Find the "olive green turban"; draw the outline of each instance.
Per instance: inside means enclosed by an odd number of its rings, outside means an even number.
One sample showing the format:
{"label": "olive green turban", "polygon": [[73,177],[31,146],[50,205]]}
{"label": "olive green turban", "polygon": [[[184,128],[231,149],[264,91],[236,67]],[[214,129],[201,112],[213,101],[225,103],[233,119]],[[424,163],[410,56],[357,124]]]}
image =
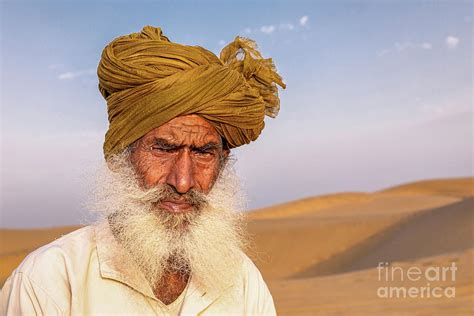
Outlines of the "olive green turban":
{"label": "olive green turban", "polygon": [[264,59],[256,49],[256,44],[251,40],[239,37],[222,49],[219,58],[211,52],[199,46],[188,46],[171,42],[162,32],[160,28],[145,26],[141,32],[119,37],[105,47],[98,66],[99,90],[107,101],[109,128],[105,136],[104,149],[105,158],[118,153],[153,129],[160,126],[178,116],[196,114],[210,122],[221,136],[225,138],[230,148],[241,146],[257,139],[264,127],[264,115],[274,117],[278,114],[279,102],[277,84],[285,88],[282,78],[278,75],[271,59]]}

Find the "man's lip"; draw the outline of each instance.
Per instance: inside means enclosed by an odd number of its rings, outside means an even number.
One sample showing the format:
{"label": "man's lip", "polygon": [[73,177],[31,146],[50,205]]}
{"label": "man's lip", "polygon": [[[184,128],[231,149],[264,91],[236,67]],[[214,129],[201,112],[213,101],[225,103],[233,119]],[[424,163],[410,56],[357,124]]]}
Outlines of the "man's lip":
{"label": "man's lip", "polygon": [[174,200],[166,200],[160,202],[160,206],[170,213],[183,213],[188,211],[192,208],[191,204],[184,201]]}

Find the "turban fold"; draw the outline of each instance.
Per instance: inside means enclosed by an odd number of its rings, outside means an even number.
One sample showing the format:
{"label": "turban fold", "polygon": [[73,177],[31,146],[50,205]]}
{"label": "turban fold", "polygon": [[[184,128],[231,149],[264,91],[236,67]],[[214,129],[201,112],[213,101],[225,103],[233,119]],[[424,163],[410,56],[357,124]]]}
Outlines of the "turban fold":
{"label": "turban fold", "polygon": [[99,90],[107,102],[109,128],[105,136],[104,149],[105,158],[118,153],[153,129],[160,126],[178,116],[196,114],[210,122],[227,142],[230,148],[241,146],[257,139],[264,127],[264,116],[276,117],[279,110],[278,85],[285,88],[283,81],[276,71],[272,59],[264,59],[257,50],[255,42],[249,39],[239,37],[222,49],[219,58],[211,52],[199,46],[189,46],[171,42],[162,32],[160,28],[145,26],[141,32],[119,37],[114,40],[104,48],[98,68]]}

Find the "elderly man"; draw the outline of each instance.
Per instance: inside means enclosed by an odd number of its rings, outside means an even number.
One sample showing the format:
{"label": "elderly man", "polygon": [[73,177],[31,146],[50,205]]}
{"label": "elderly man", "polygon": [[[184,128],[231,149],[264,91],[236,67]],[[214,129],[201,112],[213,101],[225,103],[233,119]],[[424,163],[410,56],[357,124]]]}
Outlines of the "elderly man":
{"label": "elderly man", "polygon": [[92,195],[92,208],[102,215],[96,223],[69,234],[31,253],[7,280],[1,295],[1,315],[60,314],[87,315],[91,314],[226,315],[275,315],[272,297],[256,266],[241,250],[245,245],[240,210],[243,198],[239,193],[238,182],[229,162],[230,149],[246,144],[256,139],[264,127],[264,115],[276,116],[279,106],[276,84],[285,87],[271,59],[263,59],[252,41],[238,37],[221,51],[220,58],[202,47],[181,45],[170,41],[159,28],[147,26],[140,32],[117,38],[104,49],[98,68],[99,89],[106,100],[110,125],[105,137],[104,150],[106,166],[97,172],[96,189]]}

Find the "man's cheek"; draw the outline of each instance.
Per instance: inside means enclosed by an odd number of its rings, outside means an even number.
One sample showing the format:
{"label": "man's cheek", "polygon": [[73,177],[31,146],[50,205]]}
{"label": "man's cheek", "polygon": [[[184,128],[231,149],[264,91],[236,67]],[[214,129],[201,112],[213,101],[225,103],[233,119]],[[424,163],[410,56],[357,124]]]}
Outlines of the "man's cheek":
{"label": "man's cheek", "polygon": [[199,180],[198,181],[200,184],[201,189],[204,193],[208,193],[212,188],[219,174],[219,170],[216,165],[216,167],[214,168],[209,168],[203,169],[197,172],[196,171],[195,178]]}
{"label": "man's cheek", "polygon": [[148,155],[140,157],[140,160],[136,161],[136,168],[139,175],[142,179],[147,188],[149,188],[157,184],[162,183],[162,178],[166,176],[166,166],[161,162]]}
{"label": "man's cheek", "polygon": [[163,168],[159,166],[154,165],[150,165],[143,169],[142,172],[142,176],[147,188],[150,188],[159,184],[161,184],[165,183],[166,175]]}

